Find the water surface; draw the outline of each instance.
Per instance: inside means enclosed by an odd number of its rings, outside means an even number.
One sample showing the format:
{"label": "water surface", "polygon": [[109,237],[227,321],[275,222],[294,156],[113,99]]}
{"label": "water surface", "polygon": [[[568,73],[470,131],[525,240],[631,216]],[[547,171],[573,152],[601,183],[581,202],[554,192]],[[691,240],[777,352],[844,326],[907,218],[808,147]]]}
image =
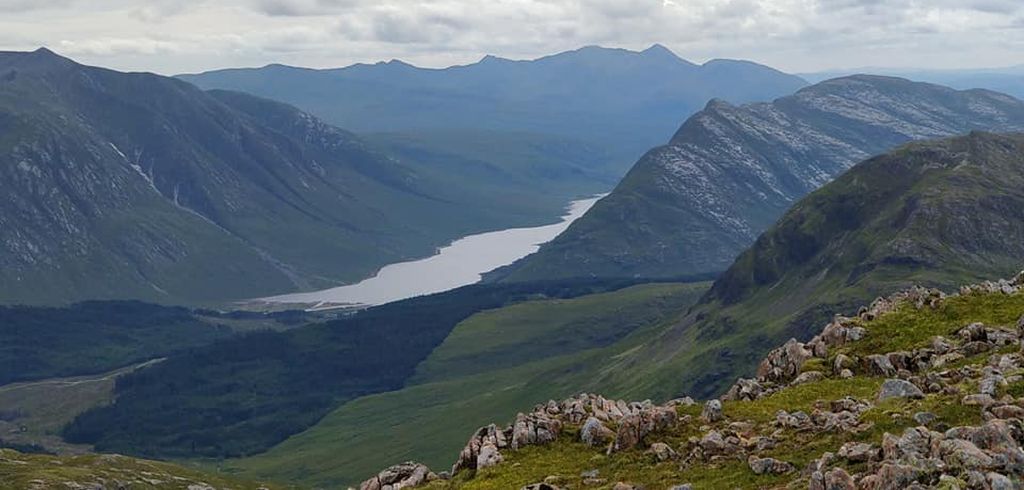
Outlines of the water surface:
{"label": "water surface", "polygon": [[559,223],[531,228],[515,228],[464,237],[439,250],[436,255],[425,259],[388,265],[380,270],[376,276],[358,283],[315,292],[291,294],[261,299],[260,302],[314,305],[314,308],[335,307],[345,305],[377,305],[417,296],[441,292],[478,282],[482,274],[515,261],[537,251],[540,245],[553,239],[594,205],[601,197],[596,197],[572,202]]}

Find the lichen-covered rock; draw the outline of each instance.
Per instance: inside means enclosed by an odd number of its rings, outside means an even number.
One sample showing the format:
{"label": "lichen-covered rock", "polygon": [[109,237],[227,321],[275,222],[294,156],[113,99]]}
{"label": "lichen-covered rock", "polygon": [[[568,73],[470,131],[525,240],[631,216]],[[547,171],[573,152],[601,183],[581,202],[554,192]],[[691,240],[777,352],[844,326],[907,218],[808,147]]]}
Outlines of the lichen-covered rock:
{"label": "lichen-covered rock", "polygon": [[877,398],[879,401],[883,401],[895,398],[910,398],[915,399],[924,398],[924,394],[920,388],[907,381],[899,379],[887,379],[883,384]]}
{"label": "lichen-covered rock", "polygon": [[677,457],[677,453],[669,445],[659,442],[651,445],[649,452],[655,456],[658,461],[666,461],[674,459]]}
{"label": "lichen-covered rock", "polygon": [[425,465],[413,462],[408,462],[392,466],[382,471],[377,475],[367,480],[360,485],[360,490],[396,490],[415,487],[423,484],[435,477]]}
{"label": "lichen-covered rock", "polygon": [[759,458],[751,455],[748,459],[748,465],[753,472],[758,475],[769,474],[783,474],[791,472],[795,469],[792,464],[769,457],[763,458]]}
{"label": "lichen-covered rock", "polygon": [[787,383],[798,376],[805,361],[812,357],[812,352],[795,339],[790,339],[785,345],[770,352],[759,366],[757,373],[758,379],[781,384]]}
{"label": "lichen-covered rock", "polygon": [[581,429],[580,434],[581,441],[585,444],[593,447],[605,445],[615,439],[616,433],[605,426],[601,421],[594,417],[589,417]]}
{"label": "lichen-covered rock", "polygon": [[486,443],[481,448],[477,457],[476,469],[481,469],[495,466],[503,461],[503,457],[496,446],[490,443]]}
{"label": "lichen-covered rock", "polygon": [[701,417],[706,423],[713,423],[723,419],[722,406],[721,400],[709,400],[705,405],[702,412]]}
{"label": "lichen-covered rock", "polygon": [[838,455],[852,463],[857,463],[873,461],[880,459],[881,453],[880,448],[868,443],[854,442],[850,442],[843,445],[839,450]]}
{"label": "lichen-covered rock", "polygon": [[867,357],[867,369],[870,374],[877,376],[892,376],[896,374],[897,370],[892,364],[888,356],[879,354],[875,354]]}

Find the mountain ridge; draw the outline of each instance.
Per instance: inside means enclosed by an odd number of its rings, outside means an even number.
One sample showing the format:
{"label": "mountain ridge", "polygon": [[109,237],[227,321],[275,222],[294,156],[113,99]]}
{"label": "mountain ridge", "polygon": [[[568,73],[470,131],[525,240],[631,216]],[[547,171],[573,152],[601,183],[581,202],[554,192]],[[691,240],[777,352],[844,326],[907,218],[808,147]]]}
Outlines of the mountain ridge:
{"label": "mountain ridge", "polygon": [[962,91],[889,77],[857,76],[826,81],[770,102],[737,106],[714,98],[683,124],[667,145],[656,147],[640,159],[615,190],[555,240],[543,246],[539,252],[491,274],[489,280],[531,280],[562,277],[661,277],[721,271],[794,201],[831,180],[858,161],[911,140],[947,136],[975,129],[1020,130],[1024,127],[1024,103],[1006,95],[984,90]]}
{"label": "mountain ridge", "polygon": [[355,136],[290,106],[237,93],[206,92],[182,80],[146,73],[125,73],[82,65],[44,49],[29,53],[10,52],[0,56],[0,187],[6,190],[0,204],[0,245],[6,252],[0,256],[0,299],[10,303],[55,304],[91,299],[137,299],[167,303],[203,304],[265,296],[362,279],[387,263],[430,254],[438,246],[481,228],[480,222],[493,218],[494,210],[486,206],[467,207],[435,178],[428,179]]}

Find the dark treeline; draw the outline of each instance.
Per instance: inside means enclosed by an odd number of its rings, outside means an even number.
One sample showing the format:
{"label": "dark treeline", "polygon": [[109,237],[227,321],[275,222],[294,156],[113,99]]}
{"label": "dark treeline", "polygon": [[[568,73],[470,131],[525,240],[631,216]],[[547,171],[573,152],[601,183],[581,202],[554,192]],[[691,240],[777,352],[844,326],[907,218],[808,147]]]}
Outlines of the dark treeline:
{"label": "dark treeline", "polygon": [[180,350],[208,344],[231,335],[230,329],[203,321],[186,308],[168,307],[128,301],[88,302],[60,308],[24,307],[0,307],[0,385],[13,382],[100,373],[173,353]]}
{"label": "dark treeline", "polygon": [[401,388],[414,370],[458,323],[477,312],[525,300],[543,298],[566,298],[619,289],[641,282],[633,279],[616,279],[469,286],[444,293],[401,301],[369,309],[350,317],[284,332],[260,332],[234,337],[176,355],[159,364],[119,379],[117,403],[85,412],[66,428],[63,435],[71,442],[96,444],[96,449],[152,457],[236,457],[260,452],[311,426],[339,404],[359,396]]}

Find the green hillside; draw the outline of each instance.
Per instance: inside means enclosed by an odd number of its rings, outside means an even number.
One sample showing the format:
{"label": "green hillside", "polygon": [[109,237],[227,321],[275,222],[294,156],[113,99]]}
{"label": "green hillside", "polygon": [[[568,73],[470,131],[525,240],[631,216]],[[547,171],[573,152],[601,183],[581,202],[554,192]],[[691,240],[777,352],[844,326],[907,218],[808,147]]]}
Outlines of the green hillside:
{"label": "green hillside", "polygon": [[862,163],[798,203],[727,270],[688,315],[654,341],[622,360],[624,367],[608,381],[613,386],[632,387],[638,395],[668,398],[683,392],[705,397],[720,394],[736,376],[750,374],[767,348],[791,337],[806,339],[826,320],[836,313],[849,314],[878,295],[915,284],[950,289],[988,277],[1009,275],[1019,270],[1024,247],[1024,138],[977,132],[963,137],[912,144]]}
{"label": "green hillside", "polygon": [[594,382],[595,374],[605,369],[609,359],[626,352],[676,317],[706,289],[707,283],[642,285],[614,292],[563,300],[537,300],[479,313],[458,324],[449,336],[419,366],[409,384],[400,390],[359,398],[340,407],[310,429],[283,442],[266,453],[245,459],[223,462],[224,470],[242,475],[332,488],[354,483],[389,464],[414,458],[438,466],[451,462],[472,430],[497,416],[509,416],[528,409],[539,400],[603,388]]}
{"label": "green hillside", "polygon": [[[555,441],[526,444],[517,450],[502,442],[497,443],[502,459],[492,466],[461,471],[449,481],[435,479],[423,488],[511,490],[545,482],[552,489],[595,488],[633,490],[642,488],[745,489],[821,488],[1017,488],[1021,481],[1021,426],[1024,364],[1019,353],[1020,325],[1024,318],[1024,278],[979,286],[950,297],[920,289],[897,294],[862,310],[862,315],[833,322],[815,341],[820,345],[791,344],[784,349],[805,353],[786,358],[781,347],[762,364],[787,368],[786,375],[763,374],[754,380],[765,392],[723,398],[720,411],[680,401],[662,406],[630,405],[639,418],[661,413],[665,421],[645,429],[629,416],[598,414],[584,397],[584,417],[596,417],[613,430],[609,439],[595,447],[581,442],[582,423],[568,420],[571,412],[541,408],[531,415],[538,424],[561,421]],[[860,340],[842,340],[843,331],[863,328]],[[567,410],[575,399],[553,404]]]}

